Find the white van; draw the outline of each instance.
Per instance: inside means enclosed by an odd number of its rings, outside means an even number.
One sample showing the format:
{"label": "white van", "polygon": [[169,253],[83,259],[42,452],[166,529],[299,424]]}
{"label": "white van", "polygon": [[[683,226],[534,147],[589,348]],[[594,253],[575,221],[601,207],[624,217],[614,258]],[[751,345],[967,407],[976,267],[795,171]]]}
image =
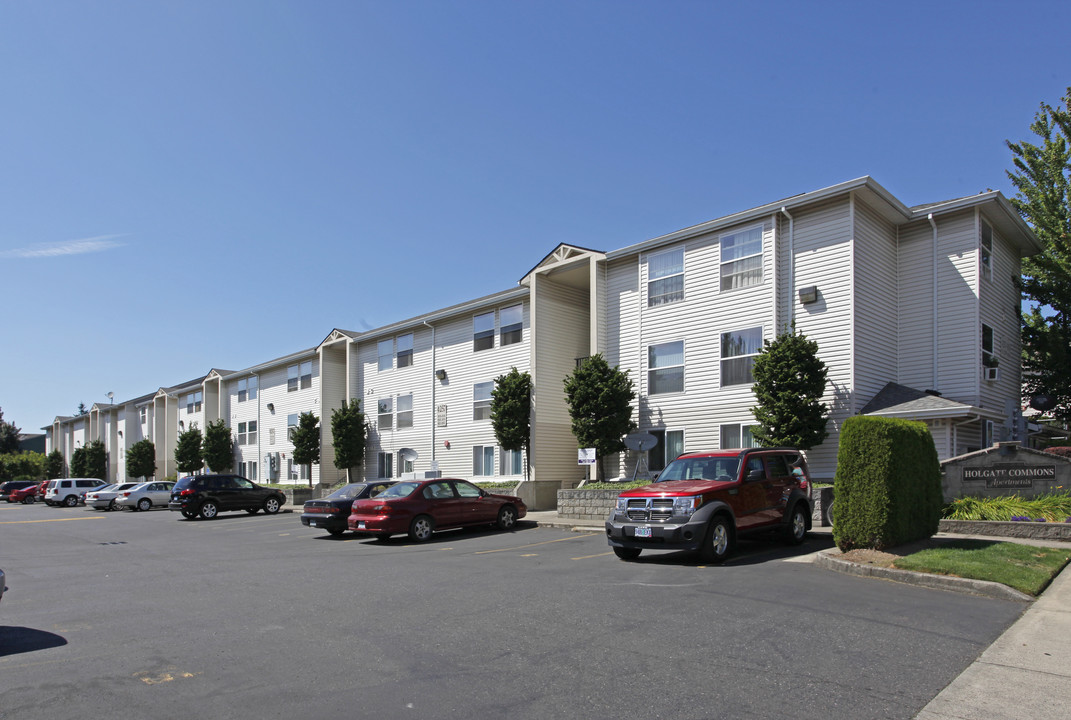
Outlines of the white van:
{"label": "white van", "polygon": [[44,499],[45,503],[51,506],[65,505],[69,507],[73,507],[83,502],[85,494],[91,490],[105,485],[105,481],[95,478],[62,478],[52,480],[48,483]]}

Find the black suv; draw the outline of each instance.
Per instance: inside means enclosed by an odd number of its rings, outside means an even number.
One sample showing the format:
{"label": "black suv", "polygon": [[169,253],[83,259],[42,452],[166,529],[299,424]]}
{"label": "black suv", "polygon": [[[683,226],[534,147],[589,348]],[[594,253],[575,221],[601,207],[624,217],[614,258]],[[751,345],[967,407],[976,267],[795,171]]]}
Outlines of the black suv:
{"label": "black suv", "polygon": [[243,477],[235,475],[201,475],[181,478],[173,487],[168,506],[170,510],[181,512],[184,517],[191,519],[198,515],[206,519],[215,518],[219,512],[241,510],[254,514],[262,509],[269,514],[277,513],[285,502],[285,495],[280,491],[260,486]]}

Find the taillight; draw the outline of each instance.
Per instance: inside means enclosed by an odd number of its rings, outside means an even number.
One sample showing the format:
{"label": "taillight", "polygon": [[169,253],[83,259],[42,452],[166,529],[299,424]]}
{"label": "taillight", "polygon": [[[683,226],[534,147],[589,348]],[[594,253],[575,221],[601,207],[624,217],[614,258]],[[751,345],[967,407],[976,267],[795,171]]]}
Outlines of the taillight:
{"label": "taillight", "polygon": [[125,497],[129,497],[131,494],[131,492],[124,492],[123,495]]}
{"label": "taillight", "polygon": [[192,489],[184,489],[177,493],[181,496],[190,496],[194,495],[196,491]]}

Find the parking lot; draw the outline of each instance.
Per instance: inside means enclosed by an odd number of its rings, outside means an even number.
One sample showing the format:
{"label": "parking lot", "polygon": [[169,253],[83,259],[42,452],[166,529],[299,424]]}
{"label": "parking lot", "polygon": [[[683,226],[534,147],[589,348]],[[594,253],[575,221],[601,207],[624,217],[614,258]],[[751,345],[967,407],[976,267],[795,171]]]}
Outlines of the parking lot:
{"label": "parking lot", "polygon": [[483,529],[445,532],[418,546],[401,537],[382,543],[347,535],[339,539],[302,526],[295,511],[272,516],[231,513],[210,521],[184,520],[170,511],[113,512],[0,504],[0,561],[10,588],[0,605],[0,718],[137,717],[172,718],[413,717],[442,718],[523,717],[697,717],[910,718],[976,657],[1024,608],[1018,604],[847,576],[812,567],[806,555],[830,544],[827,536],[790,549],[773,541],[748,543],[724,566],[705,566],[677,553],[648,553],[632,564],[616,560],[602,536],[525,524],[509,534]]}

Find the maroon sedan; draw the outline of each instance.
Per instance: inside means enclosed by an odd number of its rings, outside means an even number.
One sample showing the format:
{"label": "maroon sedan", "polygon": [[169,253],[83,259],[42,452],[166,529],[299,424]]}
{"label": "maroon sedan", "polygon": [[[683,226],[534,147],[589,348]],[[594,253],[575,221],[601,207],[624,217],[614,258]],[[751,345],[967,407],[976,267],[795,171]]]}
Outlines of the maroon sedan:
{"label": "maroon sedan", "polygon": [[475,525],[492,524],[503,530],[513,529],[517,520],[526,516],[527,507],[519,497],[492,494],[466,481],[457,479],[434,479],[430,480],[397,482],[374,498],[357,500],[353,503],[348,521],[349,530],[359,534],[372,534],[382,541],[395,534],[408,534],[409,538],[418,542],[427,540],[435,530]]}

